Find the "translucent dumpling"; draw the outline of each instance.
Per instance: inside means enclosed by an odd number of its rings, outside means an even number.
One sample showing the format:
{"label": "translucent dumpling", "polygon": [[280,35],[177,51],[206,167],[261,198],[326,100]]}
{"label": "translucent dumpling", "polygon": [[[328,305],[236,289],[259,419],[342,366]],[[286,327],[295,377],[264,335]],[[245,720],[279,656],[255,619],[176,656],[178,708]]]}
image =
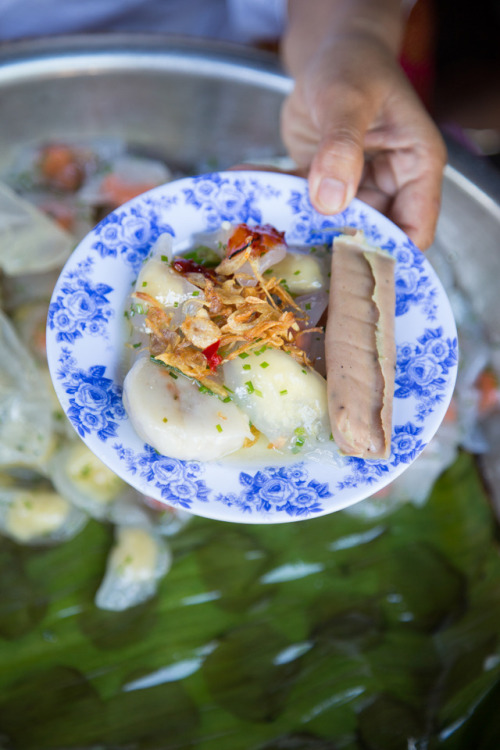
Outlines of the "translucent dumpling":
{"label": "translucent dumpling", "polygon": [[173,373],[161,365],[153,363],[145,357],[138,360],[126,376],[124,383],[124,404],[130,419],[138,435],[162,454],[182,460],[214,460],[234,452],[243,446],[247,439],[253,439],[247,415],[231,402],[224,403],[217,396],[200,392],[198,385],[184,376]]}
{"label": "translucent dumpling", "polygon": [[74,238],[30,203],[21,198],[5,184],[0,183],[0,266],[6,274],[12,275],[42,271],[61,266],[68,256],[74,245]]}
{"label": "translucent dumpling", "polygon": [[54,441],[52,403],[47,389],[34,360],[19,340],[13,327],[4,314],[0,312],[0,465],[18,464],[41,465],[47,460],[54,447]]}
{"label": "translucent dumpling", "polygon": [[62,496],[50,488],[26,488],[13,486],[0,488],[0,532],[20,543],[36,545],[51,544],[68,540],[77,534],[83,527],[87,520],[87,515],[75,508]]}
{"label": "translucent dumpling", "polygon": [[96,605],[103,610],[120,611],[139,604],[145,601],[155,594],[158,583],[171,566],[171,553],[165,541],[146,526],[127,525],[116,528],[114,545],[109,555],[105,575],[95,599]]}
{"label": "translucent dumpling", "polygon": [[80,440],[72,440],[54,454],[50,463],[50,475],[55,487],[62,495],[70,500],[73,505],[82,509],[92,517],[98,519],[110,519],[113,505],[117,500],[131,492],[130,488],[110,469]]}
{"label": "translucent dumpling", "polygon": [[223,365],[225,383],[232,392],[231,397],[249,417],[253,425],[261,432],[278,448],[299,449],[311,440],[329,440],[330,430],[327,405],[326,381],[318,373],[298,362],[284,351],[267,348],[263,351],[246,353],[244,357],[237,357]]}

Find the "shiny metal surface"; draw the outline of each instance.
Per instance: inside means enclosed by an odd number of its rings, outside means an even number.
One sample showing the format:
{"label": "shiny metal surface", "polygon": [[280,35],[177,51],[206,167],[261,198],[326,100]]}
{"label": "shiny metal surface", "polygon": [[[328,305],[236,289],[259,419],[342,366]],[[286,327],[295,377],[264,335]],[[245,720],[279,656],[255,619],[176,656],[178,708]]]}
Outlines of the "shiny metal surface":
{"label": "shiny metal surface", "polygon": [[244,158],[264,158],[282,151],[278,129],[280,103],[291,85],[270,56],[224,45],[167,39],[162,37],[112,35],[10,44],[0,48],[0,107],[3,115],[0,133],[0,169],[12,159],[12,152],[25,144],[49,138],[76,138],[98,136],[117,136],[141,147],[153,146],[161,155],[189,171],[211,166],[224,167]]}
{"label": "shiny metal surface", "polygon": [[483,322],[489,339],[496,346],[500,345],[500,174],[487,161],[469,153],[452,142],[448,142],[449,159],[443,186],[443,200],[434,249],[442,252],[449,261],[454,271],[456,283],[466,294],[473,309]]}

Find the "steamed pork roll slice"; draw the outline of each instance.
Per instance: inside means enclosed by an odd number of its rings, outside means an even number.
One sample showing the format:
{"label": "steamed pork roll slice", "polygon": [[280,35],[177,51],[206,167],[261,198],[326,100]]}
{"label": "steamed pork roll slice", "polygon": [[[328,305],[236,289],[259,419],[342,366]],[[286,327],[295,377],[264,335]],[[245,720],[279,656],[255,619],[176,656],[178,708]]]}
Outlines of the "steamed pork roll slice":
{"label": "steamed pork roll slice", "polygon": [[366,244],[363,233],[359,232],[352,236],[344,235],[334,238],[329,309],[326,333],[326,352],[329,412],[333,436],[339,448],[347,455],[365,458],[387,458],[390,452],[396,352],[394,333],[395,305],[394,260],[387,254]]}

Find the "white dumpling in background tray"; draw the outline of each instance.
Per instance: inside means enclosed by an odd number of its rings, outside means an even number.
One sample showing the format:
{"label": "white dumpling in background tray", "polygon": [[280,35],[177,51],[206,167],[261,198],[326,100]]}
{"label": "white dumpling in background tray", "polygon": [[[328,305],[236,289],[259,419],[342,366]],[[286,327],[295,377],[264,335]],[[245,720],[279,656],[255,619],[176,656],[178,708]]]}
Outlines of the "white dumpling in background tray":
{"label": "white dumpling in background tray", "polygon": [[0,532],[20,543],[37,545],[50,544],[66,541],[76,535],[83,527],[87,521],[87,515],[73,506],[63,497],[55,491],[48,489],[34,489],[14,487],[5,487],[0,489]]}
{"label": "white dumpling in background tray", "polygon": [[217,396],[200,392],[198,385],[182,375],[177,376],[161,365],[153,363],[146,357],[141,357],[127,374],[124,383],[124,405],[137,434],[161,454],[183,460],[198,460],[205,461],[217,459],[234,452],[242,447],[246,439],[253,440],[248,417],[232,402],[223,403]]}
{"label": "white dumpling in background tray", "polygon": [[5,184],[0,183],[0,266],[6,274],[12,275],[44,271],[60,266],[65,262],[75,243],[73,237],[31,204],[21,198]]}
{"label": "white dumpling in background tray", "polygon": [[121,154],[108,164],[105,172],[94,175],[87,180],[79,192],[79,200],[90,205],[109,205],[115,207],[148,190],[168,182],[172,177],[171,173],[167,166],[159,160],[128,154]]}
{"label": "white dumpling in background tray", "polygon": [[298,449],[311,439],[323,441],[329,439],[330,433],[327,404],[326,381],[318,373],[298,362],[284,351],[267,348],[259,353],[250,352],[244,357],[239,356],[223,365],[225,385],[232,391],[231,398],[246,412],[252,424],[260,431],[278,448]]}
{"label": "white dumpling in background tray", "polygon": [[[49,300],[45,299],[31,300],[15,308],[11,316],[11,320],[21,341],[35,360],[41,382],[40,389],[44,387],[51,404],[54,421],[54,428],[57,433],[73,437],[74,431],[69,422],[65,417],[54,387],[47,364],[46,345],[46,329]],[[17,277],[19,281],[23,277]]]}
{"label": "white dumpling in background tray", "polygon": [[130,492],[129,486],[110,469],[80,440],[77,439],[67,443],[55,453],[51,460],[49,467],[51,479],[56,489],[74,505],[80,508],[96,519],[110,519],[113,504],[121,497]]}
{"label": "white dumpling in background tray", "polygon": [[52,404],[49,393],[45,386],[39,370],[30,354],[20,341],[12,325],[0,310],[0,465],[18,464],[43,465],[50,455],[54,447],[54,438]]}
{"label": "white dumpling in background tray", "polygon": [[96,595],[95,602],[99,608],[114,611],[121,611],[144,602],[155,594],[158,583],[171,567],[171,553],[166,543],[150,529],[144,526],[124,526],[115,528],[115,543],[109,555],[105,575]]}

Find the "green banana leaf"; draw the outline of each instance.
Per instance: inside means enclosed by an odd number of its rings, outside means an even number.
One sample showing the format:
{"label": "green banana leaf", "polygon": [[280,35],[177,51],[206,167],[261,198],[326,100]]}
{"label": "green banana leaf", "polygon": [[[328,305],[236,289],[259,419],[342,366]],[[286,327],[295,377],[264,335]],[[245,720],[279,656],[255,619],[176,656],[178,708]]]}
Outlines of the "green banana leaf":
{"label": "green banana leaf", "polygon": [[400,750],[498,750],[500,746],[500,563],[494,517],[472,456],[463,453],[438,482],[426,506],[407,505],[373,520],[346,511],[300,523],[271,526],[242,526],[196,518],[171,541],[174,561],[154,600],[119,614],[97,610],[94,601],[112,541],[112,529],[92,521],[71,542],[47,549],[29,549],[3,539],[0,543],[0,748],[7,750]]}

